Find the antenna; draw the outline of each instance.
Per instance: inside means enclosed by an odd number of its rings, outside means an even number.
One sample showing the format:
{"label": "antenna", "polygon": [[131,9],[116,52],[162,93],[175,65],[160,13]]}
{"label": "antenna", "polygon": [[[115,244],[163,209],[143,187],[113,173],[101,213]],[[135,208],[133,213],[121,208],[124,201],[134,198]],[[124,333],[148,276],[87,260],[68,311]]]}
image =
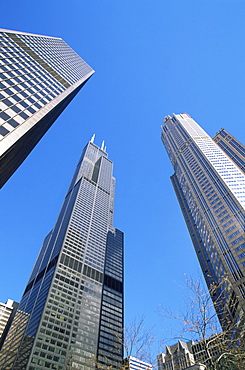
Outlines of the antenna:
{"label": "antenna", "polygon": [[105,148],[104,144],[104,140],[102,141],[101,150],[104,150],[104,146]]}

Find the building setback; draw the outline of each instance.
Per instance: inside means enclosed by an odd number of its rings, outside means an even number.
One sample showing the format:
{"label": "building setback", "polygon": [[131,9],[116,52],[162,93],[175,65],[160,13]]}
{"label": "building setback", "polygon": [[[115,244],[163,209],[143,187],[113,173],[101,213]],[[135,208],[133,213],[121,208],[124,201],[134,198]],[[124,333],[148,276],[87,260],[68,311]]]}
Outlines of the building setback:
{"label": "building setback", "polygon": [[245,220],[245,174],[235,163],[232,158],[223,151],[216,143],[187,113],[165,117],[162,129],[162,141],[165,147],[175,172],[171,179],[197,255],[219,319],[223,330],[234,329],[244,321],[245,301],[245,240],[244,236]]}
{"label": "building setback", "polygon": [[92,140],[84,148],[54,228],[46,237],[26,287],[14,320],[1,352],[0,361],[0,368],[19,370],[55,369],[60,370],[77,368],[86,370],[98,368],[117,369],[121,366],[123,353],[122,349],[123,311],[123,233],[113,227],[115,178],[112,176],[113,164],[109,159],[104,147],[98,148]]}
{"label": "building setback", "polygon": [[61,113],[95,71],[81,59],[61,38],[45,36],[0,29],[0,155],[0,189],[24,160]]}
{"label": "building setback", "polygon": [[245,174],[245,146],[241,143],[224,129],[222,128],[213,138],[213,139],[219,146],[233,161]]}

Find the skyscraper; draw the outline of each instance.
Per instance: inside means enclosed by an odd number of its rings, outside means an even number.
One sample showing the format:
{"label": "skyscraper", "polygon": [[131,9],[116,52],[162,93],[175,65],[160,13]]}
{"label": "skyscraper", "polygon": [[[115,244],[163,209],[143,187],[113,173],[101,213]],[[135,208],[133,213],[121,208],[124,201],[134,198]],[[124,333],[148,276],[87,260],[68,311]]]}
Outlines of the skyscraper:
{"label": "skyscraper", "polygon": [[233,161],[189,115],[185,113],[166,117],[162,129],[162,140],[175,172],[171,179],[197,255],[219,319],[224,330],[235,328],[240,324],[244,324],[245,300],[245,238],[244,234],[245,222],[245,174]]}
{"label": "skyscraper", "polygon": [[81,59],[61,38],[51,37],[0,29],[0,146],[0,189],[24,160],[61,113],[95,71]]}
{"label": "skyscraper", "polygon": [[104,367],[117,368],[121,365],[122,357],[123,297],[123,233],[113,227],[115,179],[112,175],[113,164],[109,159],[103,144],[101,148],[95,145],[92,140],[84,148],[54,228],[46,237],[26,287],[14,320],[1,352],[0,369],[24,369],[32,370],[43,369],[56,369],[61,370],[78,368],[85,370]]}

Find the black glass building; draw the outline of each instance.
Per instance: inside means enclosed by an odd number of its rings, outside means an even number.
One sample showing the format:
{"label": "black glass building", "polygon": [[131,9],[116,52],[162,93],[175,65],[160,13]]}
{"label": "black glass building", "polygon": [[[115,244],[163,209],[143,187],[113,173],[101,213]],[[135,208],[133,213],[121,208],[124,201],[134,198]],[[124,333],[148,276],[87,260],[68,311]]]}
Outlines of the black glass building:
{"label": "black glass building", "polygon": [[[231,329],[235,331],[238,326],[244,325],[245,299],[245,177],[242,165],[237,165],[239,156],[227,154],[228,147],[223,146],[220,138],[227,134],[224,130],[213,140],[187,113],[165,117],[162,129],[162,140],[172,164],[175,172],[171,179],[182,211],[198,258],[217,313],[223,330]],[[229,140],[230,146],[234,147],[235,143]],[[236,150],[240,149],[236,139]]]}
{"label": "black glass building", "polygon": [[68,369],[82,369],[87,370],[97,368],[117,369],[121,366],[122,356],[123,302],[123,233],[113,227],[115,179],[112,174],[113,166],[103,146],[100,148],[94,144],[92,139],[86,146],[83,151],[54,228],[46,237],[24,292],[16,315],[1,352],[0,369],[28,370],[49,369],[63,370]]}
{"label": "black glass building", "polygon": [[24,160],[61,113],[95,71],[60,38],[0,29],[0,189]]}

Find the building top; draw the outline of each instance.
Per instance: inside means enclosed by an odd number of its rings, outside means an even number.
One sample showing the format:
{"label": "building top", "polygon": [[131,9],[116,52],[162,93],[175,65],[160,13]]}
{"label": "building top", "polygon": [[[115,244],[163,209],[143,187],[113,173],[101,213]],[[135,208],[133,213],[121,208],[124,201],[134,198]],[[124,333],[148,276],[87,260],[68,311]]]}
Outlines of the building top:
{"label": "building top", "polygon": [[[165,125],[162,129],[162,140],[164,140],[164,136],[167,135],[173,136],[177,144],[172,152],[171,159],[172,164],[174,165],[176,159],[181,151],[181,152],[192,143],[194,143],[196,147],[209,162],[229,189],[232,194],[240,203],[245,211],[245,198],[244,193],[245,183],[245,179],[244,175],[230,157],[225,154],[223,150],[219,147],[197,122],[186,113],[175,115],[174,113],[173,117],[167,116],[164,121]],[[179,132],[172,130],[177,124]],[[181,131],[181,140],[177,137]]]}
{"label": "building top", "polygon": [[15,303],[16,305],[16,302],[15,301],[11,299],[6,299],[8,300],[4,303],[1,303],[0,301],[0,305],[6,307],[6,308],[10,308],[12,309]]}
{"label": "building top", "polygon": [[165,116],[163,122],[166,123],[166,122],[174,117],[176,117],[180,116],[182,118],[193,118],[187,113],[185,112],[181,114],[177,114],[173,113],[172,116],[170,115]]}
{"label": "building top", "polygon": [[7,306],[5,307],[9,307],[12,308],[14,301],[12,299],[8,299],[5,304]]}
{"label": "building top", "polygon": [[62,38],[51,36],[43,35],[32,33],[20,31],[11,30],[2,28],[0,28],[0,32],[4,32],[16,34],[21,34],[35,36],[51,38],[60,39]]}
{"label": "building top", "polygon": [[127,365],[129,369],[130,370],[143,370],[152,369],[152,365],[151,364],[137,358],[132,356],[129,356],[123,360],[124,364],[128,364]]}
{"label": "building top", "polygon": [[174,353],[182,350],[191,351],[192,345],[195,343],[192,340],[188,342],[185,342],[181,340],[179,340],[177,341],[179,342],[174,345],[170,346],[166,346],[166,353],[172,354]]}
{"label": "building top", "polygon": [[[105,152],[106,152],[106,149],[105,142],[103,139],[100,149]],[[94,142],[95,136],[96,136],[94,133],[90,141],[90,143],[91,143],[95,145]]]}

